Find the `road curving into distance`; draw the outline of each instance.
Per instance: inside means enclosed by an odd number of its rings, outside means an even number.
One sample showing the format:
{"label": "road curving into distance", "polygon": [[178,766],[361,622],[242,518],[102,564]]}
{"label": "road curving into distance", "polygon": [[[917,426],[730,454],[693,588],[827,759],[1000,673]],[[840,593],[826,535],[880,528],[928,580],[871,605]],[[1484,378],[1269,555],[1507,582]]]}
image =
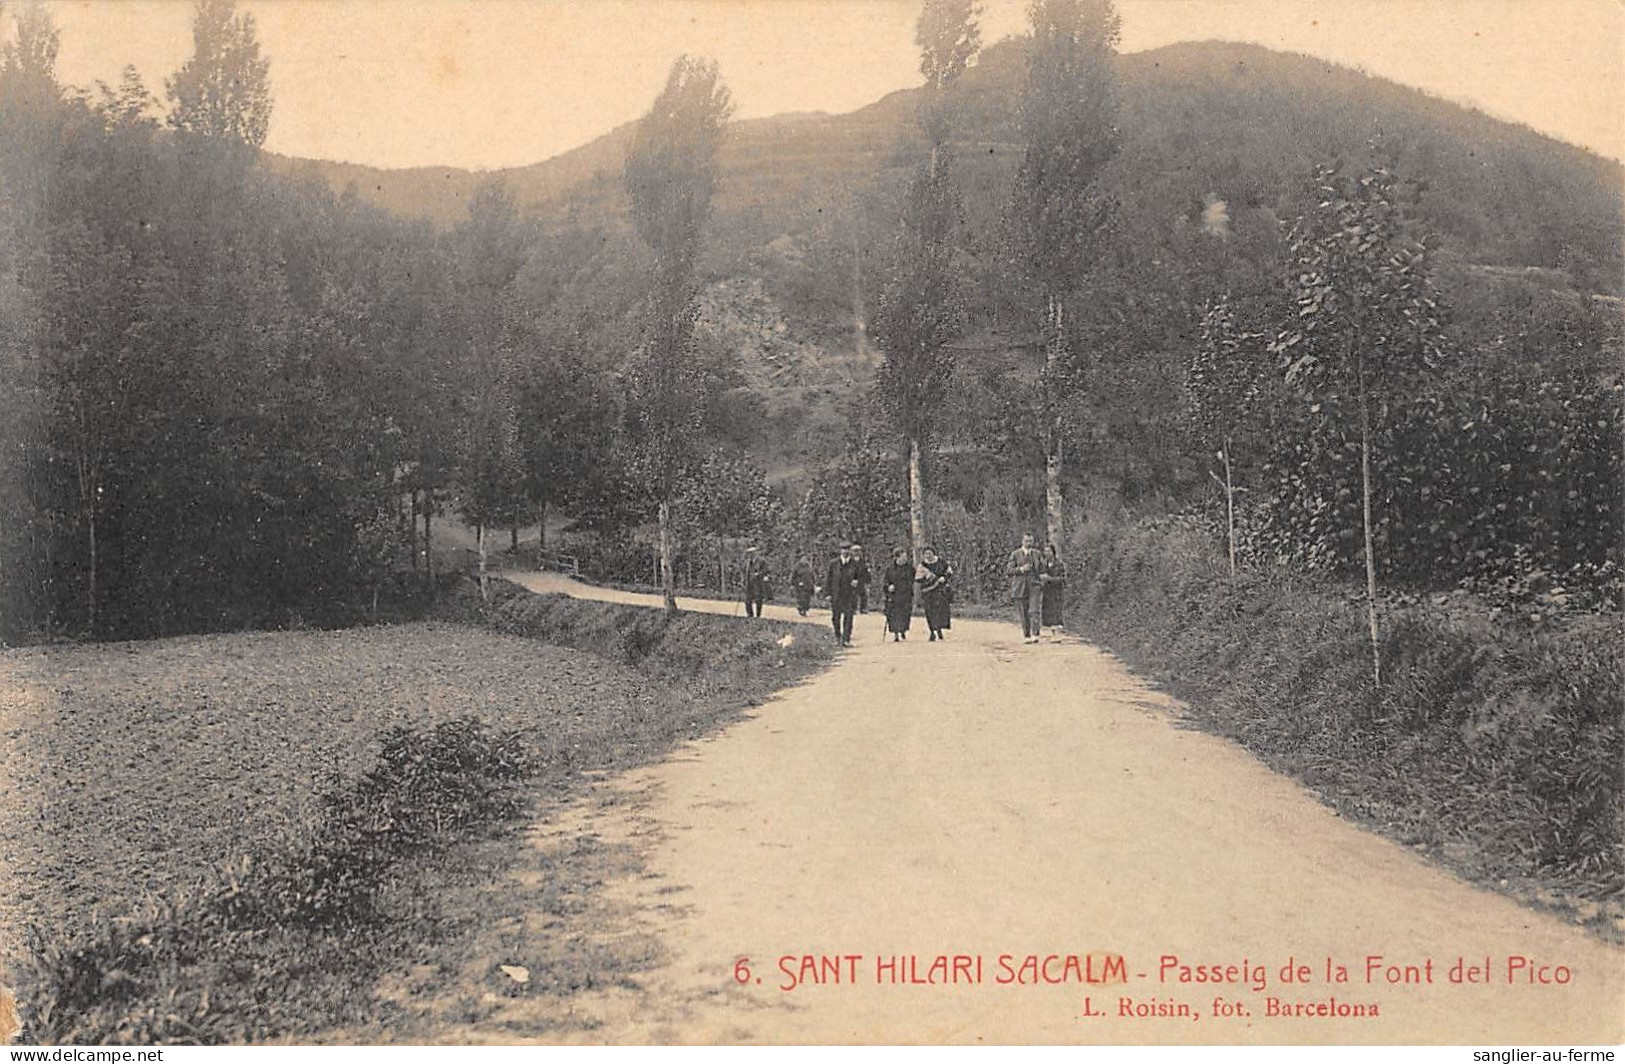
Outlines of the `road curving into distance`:
{"label": "road curving into distance", "polygon": [[[1107,652],[1071,639],[1024,646],[1014,622],[957,621],[946,643],[884,641],[878,614],[859,616],[855,643],[830,670],[769,700],[748,719],[613,783],[629,801],[579,812],[562,830],[639,840],[646,871],[605,884],[614,901],[663,943],[668,961],[630,987],[584,992],[571,1007],[593,1025],[572,1040],[599,1042],[924,1042],[1617,1044],[1625,1039],[1625,950],[1450,875],[1409,850],[1341,819],[1299,784],[1269,770],[1232,742],[1181,727],[1174,703],[1144,685]],[[583,585],[550,573],[506,573],[528,589],[654,606],[657,598]],[[682,607],[736,613],[736,603],[682,599]],[[769,616],[796,620],[793,609],[769,606]]]}

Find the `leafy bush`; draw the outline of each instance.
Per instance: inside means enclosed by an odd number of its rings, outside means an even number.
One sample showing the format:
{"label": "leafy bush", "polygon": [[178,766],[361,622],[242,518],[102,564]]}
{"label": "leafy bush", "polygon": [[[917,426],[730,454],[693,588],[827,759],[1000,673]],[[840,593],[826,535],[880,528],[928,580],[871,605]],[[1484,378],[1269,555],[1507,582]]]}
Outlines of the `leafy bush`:
{"label": "leafy bush", "polygon": [[[1505,605],[1618,609],[1621,602],[1625,507],[1619,448],[1625,425],[1621,387],[1585,380],[1527,380],[1504,375],[1422,392],[1394,402],[1383,412],[1380,428],[1388,442],[1373,454],[1376,553],[1382,578],[1416,590],[1460,586],[1499,598]],[[1362,567],[1358,436],[1313,412],[1282,419],[1243,520],[1243,545],[1256,561],[1290,560],[1312,569],[1349,574]]]}
{"label": "leafy bush", "polygon": [[399,725],[385,735],[379,761],[353,788],[325,795],[317,828],[303,846],[268,864],[243,866],[216,899],[229,926],[251,929],[290,926],[317,929],[352,929],[379,920],[379,887],[391,865],[404,857],[427,851],[476,827],[516,817],[521,809],[512,785],[527,774],[527,755],[517,733],[494,735],[476,720],[466,719],[441,723],[428,732]]}

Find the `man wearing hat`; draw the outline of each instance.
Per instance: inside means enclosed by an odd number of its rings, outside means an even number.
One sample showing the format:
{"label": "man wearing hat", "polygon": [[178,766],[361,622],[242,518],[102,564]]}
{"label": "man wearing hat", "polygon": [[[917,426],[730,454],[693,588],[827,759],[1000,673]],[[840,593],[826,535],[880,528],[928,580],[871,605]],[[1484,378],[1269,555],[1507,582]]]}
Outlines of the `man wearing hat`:
{"label": "man wearing hat", "polygon": [[747,616],[758,617],[762,616],[762,609],[770,594],[770,581],[765,564],[755,546],[746,548],[746,555],[743,586]]}
{"label": "man wearing hat", "polygon": [[826,593],[829,597],[832,613],[832,624],[839,643],[843,646],[850,646],[854,614],[857,608],[860,588],[861,562],[855,554],[855,545],[843,545],[837,557],[830,562],[825,585]]}

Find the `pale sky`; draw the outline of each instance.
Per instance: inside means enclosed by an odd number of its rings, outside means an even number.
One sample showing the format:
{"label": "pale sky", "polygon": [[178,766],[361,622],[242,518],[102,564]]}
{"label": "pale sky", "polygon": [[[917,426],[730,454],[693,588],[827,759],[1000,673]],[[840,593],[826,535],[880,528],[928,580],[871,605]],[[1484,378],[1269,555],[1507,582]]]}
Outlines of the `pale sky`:
{"label": "pale sky", "polygon": [[[790,111],[846,112],[919,81],[914,39],[915,0],[247,0],[271,66],[274,108],[267,147],[279,153],[397,167],[440,164],[487,169],[530,164],[586,142],[646,111],[678,53],[716,57],[743,119]],[[1119,0],[1125,52],[1186,40],[1229,39],[1312,54],[1465,103],[1612,157],[1625,159],[1625,4],[1620,0]],[[59,77],[73,86],[116,81],[125,64],[134,64],[155,94],[191,51],[188,0],[53,0],[48,4],[62,32]],[[985,42],[1023,30],[1025,0],[983,0]]]}

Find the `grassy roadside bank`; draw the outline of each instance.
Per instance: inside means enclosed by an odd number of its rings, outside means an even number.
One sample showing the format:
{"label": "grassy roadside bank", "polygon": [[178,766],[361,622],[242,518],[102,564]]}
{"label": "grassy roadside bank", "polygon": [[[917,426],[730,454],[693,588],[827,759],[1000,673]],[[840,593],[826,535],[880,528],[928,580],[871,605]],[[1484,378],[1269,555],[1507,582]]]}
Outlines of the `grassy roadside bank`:
{"label": "grassy roadside bank", "polygon": [[1175,522],[1118,524],[1096,521],[1080,530],[1069,605],[1074,626],[1185,700],[1194,723],[1239,742],[1274,768],[1306,783],[1342,814],[1425,852],[1463,874],[1618,938],[1625,929],[1625,797],[1621,699],[1625,696],[1625,645],[1618,616],[1584,615],[1545,625],[1495,612],[1467,595],[1435,595],[1388,606],[1383,619],[1384,685],[1373,689],[1361,599],[1342,588],[1276,573],[1227,574],[1204,534]]}
{"label": "grassy roadside bank", "polygon": [[444,596],[444,621],[333,632],[258,633],[20,652],[0,656],[13,693],[0,708],[0,734],[16,745],[34,778],[0,786],[0,855],[28,874],[27,898],[15,907],[0,905],[0,922],[44,928],[21,963],[20,1000],[29,1038],[75,1042],[219,1042],[316,1037],[325,1030],[387,1021],[391,1005],[373,996],[380,975],[424,959],[471,929],[457,904],[443,905],[502,878],[516,848],[512,831],[584,789],[594,775],[653,761],[832,659],[833,648],[821,630],[760,624],[537,596],[501,582],[495,607],[482,607],[470,582]]}

